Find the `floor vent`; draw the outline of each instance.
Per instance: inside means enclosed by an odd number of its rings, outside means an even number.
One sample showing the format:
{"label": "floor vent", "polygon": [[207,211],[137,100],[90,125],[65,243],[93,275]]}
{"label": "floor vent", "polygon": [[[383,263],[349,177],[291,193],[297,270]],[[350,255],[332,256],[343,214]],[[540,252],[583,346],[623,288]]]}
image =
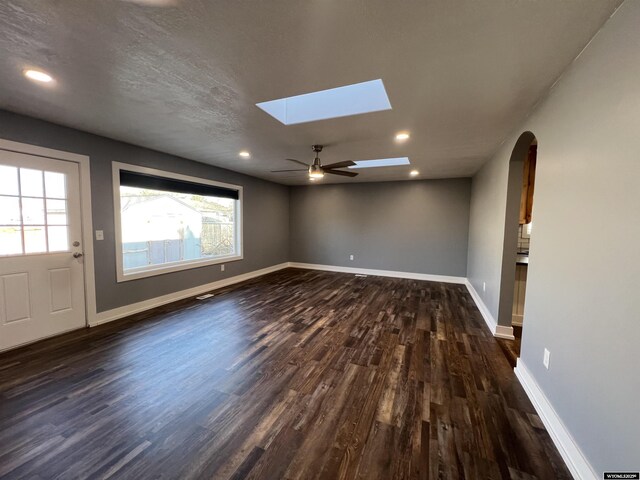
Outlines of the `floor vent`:
{"label": "floor vent", "polygon": [[355,274],[356,277],[366,277],[369,275],[363,274]]}
{"label": "floor vent", "polygon": [[207,293],[200,296],[197,296],[196,299],[200,300],[204,300],[210,298],[214,296],[214,294]]}

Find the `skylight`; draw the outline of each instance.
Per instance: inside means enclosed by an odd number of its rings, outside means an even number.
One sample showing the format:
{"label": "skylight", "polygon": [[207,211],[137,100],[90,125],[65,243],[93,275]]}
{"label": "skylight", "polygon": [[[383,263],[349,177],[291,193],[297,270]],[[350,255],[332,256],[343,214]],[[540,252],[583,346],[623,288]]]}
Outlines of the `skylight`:
{"label": "skylight", "polygon": [[409,165],[410,161],[408,157],[399,157],[395,158],[378,159],[366,160],[362,160],[354,161],[357,165],[353,166],[348,167],[354,169],[361,168],[384,167],[392,166]]}
{"label": "skylight", "polygon": [[314,121],[392,109],[382,79],[378,79],[361,83],[334,88],[255,104],[264,111],[286,125],[290,125]]}

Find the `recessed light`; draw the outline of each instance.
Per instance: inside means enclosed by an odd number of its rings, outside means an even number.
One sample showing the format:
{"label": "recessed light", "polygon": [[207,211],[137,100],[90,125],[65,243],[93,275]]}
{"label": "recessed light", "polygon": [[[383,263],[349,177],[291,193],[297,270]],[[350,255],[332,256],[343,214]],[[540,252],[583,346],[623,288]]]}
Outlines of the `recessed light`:
{"label": "recessed light", "polygon": [[239,152],[239,156],[244,158],[248,158],[250,157],[250,153],[248,151],[244,151],[244,150]]}
{"label": "recessed light", "polygon": [[396,134],[395,139],[398,141],[404,141],[410,138],[410,134],[407,132],[400,132]]}
{"label": "recessed light", "polygon": [[412,170],[410,173],[411,176],[415,176],[419,175],[419,171],[417,170]]}
{"label": "recessed light", "polygon": [[37,70],[29,69],[24,71],[24,76],[28,78],[39,82],[48,83],[52,81],[53,79],[51,76],[44,72]]}

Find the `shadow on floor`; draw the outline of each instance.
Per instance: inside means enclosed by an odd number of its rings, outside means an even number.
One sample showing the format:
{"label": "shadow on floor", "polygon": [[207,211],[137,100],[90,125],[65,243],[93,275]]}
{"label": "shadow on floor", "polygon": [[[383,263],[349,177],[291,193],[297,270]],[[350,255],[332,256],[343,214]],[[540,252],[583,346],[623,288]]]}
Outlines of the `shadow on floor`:
{"label": "shadow on floor", "polygon": [[515,368],[517,360],[520,356],[522,333],[522,326],[513,326],[515,340],[497,339],[497,340],[507,359],[513,368]]}

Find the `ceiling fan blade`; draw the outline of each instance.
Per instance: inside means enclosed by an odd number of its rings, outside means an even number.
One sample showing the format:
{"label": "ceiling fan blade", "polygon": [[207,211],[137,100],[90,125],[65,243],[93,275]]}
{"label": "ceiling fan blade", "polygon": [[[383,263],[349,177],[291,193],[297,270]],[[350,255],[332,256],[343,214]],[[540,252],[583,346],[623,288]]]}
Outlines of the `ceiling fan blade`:
{"label": "ceiling fan blade", "polygon": [[288,158],[284,159],[286,160],[297,163],[301,165],[303,165],[307,167],[309,166],[308,164],[295,159]]}
{"label": "ceiling fan blade", "polygon": [[323,166],[323,170],[325,173],[337,175],[350,177],[354,177],[358,175],[358,173],[345,171],[327,169]]}
{"label": "ceiling fan blade", "polygon": [[328,169],[344,168],[347,167],[356,165],[356,163],[352,161],[341,161],[343,162],[332,163],[334,164],[323,165],[323,168]]}
{"label": "ceiling fan blade", "polygon": [[290,172],[308,172],[308,169],[284,169],[282,170],[274,170],[270,171],[271,173]]}

